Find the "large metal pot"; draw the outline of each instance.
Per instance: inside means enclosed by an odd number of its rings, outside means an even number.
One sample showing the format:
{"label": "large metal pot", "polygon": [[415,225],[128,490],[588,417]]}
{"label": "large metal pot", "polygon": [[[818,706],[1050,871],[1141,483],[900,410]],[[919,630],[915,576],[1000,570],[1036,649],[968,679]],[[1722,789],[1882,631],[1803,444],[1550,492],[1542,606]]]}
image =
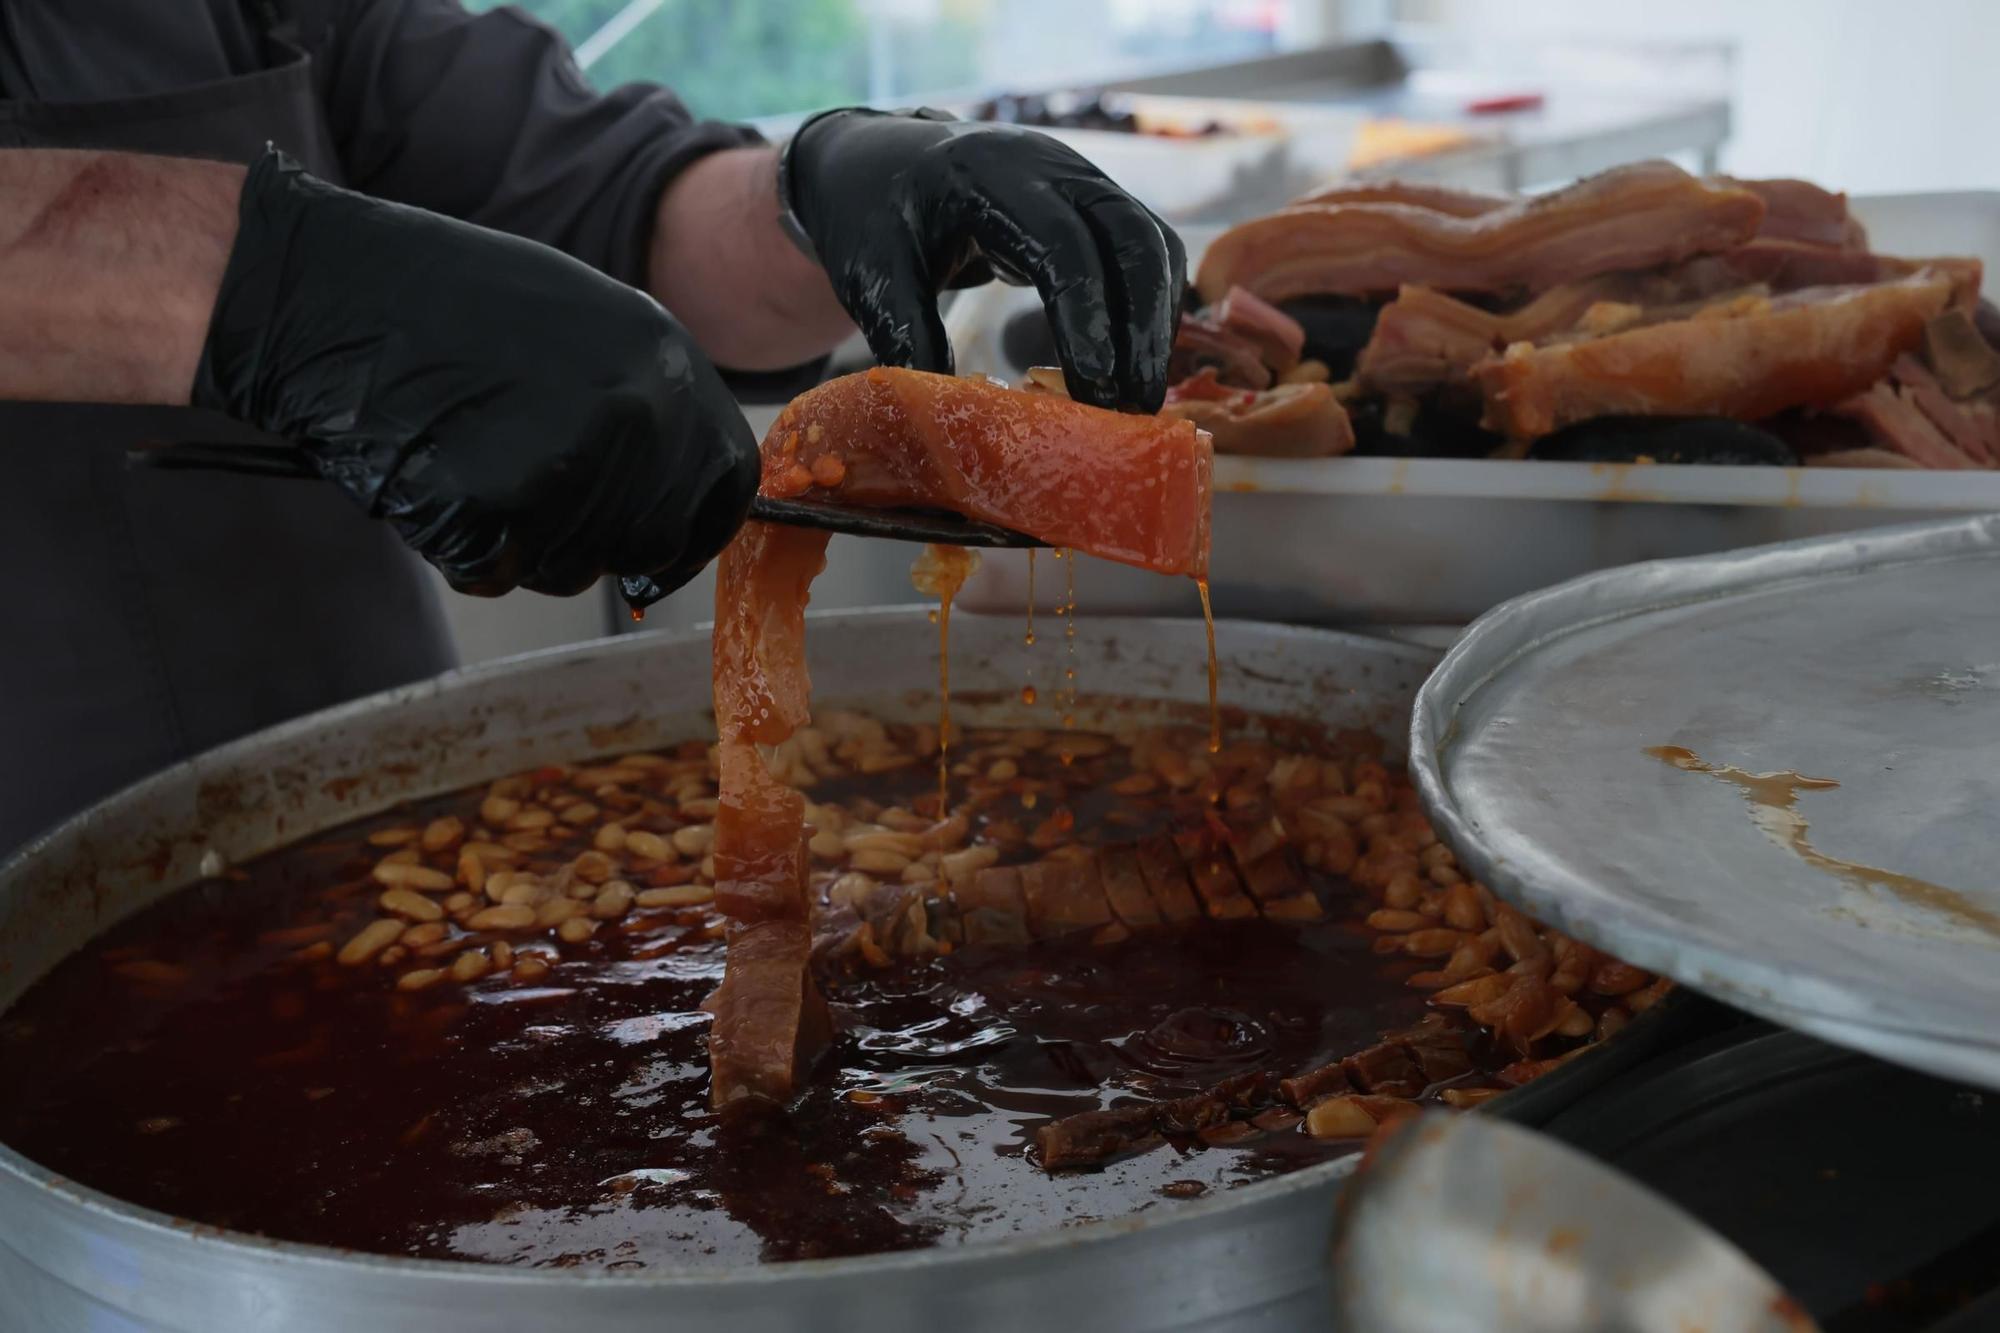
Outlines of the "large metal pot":
{"label": "large metal pot", "polygon": [[[612,1330],[795,1326],[843,1330],[1016,1329],[1038,1323],[1123,1329],[1304,1327],[1328,1318],[1325,1268],[1333,1195],[1345,1165],[1329,1164],[1180,1206],[1013,1241],[868,1258],[805,1262],[721,1273],[593,1275],[360,1255],[227,1233],[134,1207],[57,1177],[0,1145],[0,1328],[57,1332],[405,1329],[453,1333],[550,1326]],[[133,787],[56,830],[0,867],[0,1008],[98,931],[203,873],[385,806],[546,762],[710,734],[708,636],[699,633],[622,638],[526,656],[430,681],[302,719],[225,747]],[[1228,622],[1218,627],[1224,702],[1260,712],[1372,729],[1398,744],[1413,695],[1435,659],[1422,650],[1320,631]],[[860,704],[882,715],[925,716],[936,708],[938,633],[920,609],[818,616],[808,636],[818,702]],[[1085,692],[1185,709],[1205,698],[1203,631],[1198,621],[1084,620],[1076,641],[1078,683]],[[955,716],[1026,721],[1018,690],[1031,663],[1045,684],[1064,661],[1059,635],[1025,648],[1018,620],[959,616],[951,624]],[[217,1170],[255,1171],[256,1162],[217,1162]]]}

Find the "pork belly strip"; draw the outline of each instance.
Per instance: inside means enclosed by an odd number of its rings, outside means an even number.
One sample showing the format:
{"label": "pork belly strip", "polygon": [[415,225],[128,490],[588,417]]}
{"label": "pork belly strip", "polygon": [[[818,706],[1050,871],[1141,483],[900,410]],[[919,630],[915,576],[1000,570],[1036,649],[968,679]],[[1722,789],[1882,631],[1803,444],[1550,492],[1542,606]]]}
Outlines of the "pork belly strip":
{"label": "pork belly strip", "polygon": [[1983,272],[1980,260],[1954,257],[1917,261],[1760,238],[1723,254],[1704,256],[1662,272],[1608,274],[1551,288],[1514,311],[1492,312],[1427,287],[1406,286],[1380,310],[1370,340],[1357,359],[1355,376],[1362,388],[1379,393],[1417,394],[1468,384],[1472,367],[1487,356],[1517,343],[1543,343],[1573,332],[1589,332],[1585,316],[1614,306],[1633,306],[1630,324],[1650,324],[1687,316],[1700,304],[1766,291],[1781,294],[1822,286],[1854,285],[1901,279],[1931,267],[1951,280],[1954,307],[1976,303]]}
{"label": "pork belly strip", "polygon": [[831,1018],[809,970],[812,937],[805,921],[764,920],[730,925],[724,980],[703,1004],[714,1018],[708,1040],[712,1077],[712,1104],[718,1109],[751,1097],[780,1102],[790,1099],[798,1076],[831,1038]]}
{"label": "pork belly strip", "polygon": [[1516,196],[1476,191],[1428,183],[1391,181],[1344,181],[1325,186],[1297,198],[1288,206],[1375,203],[1401,204],[1455,217],[1468,218],[1480,216],[1519,202]]}
{"label": "pork belly strip", "polygon": [[1749,179],[1718,176],[1715,183],[1755,193],[1765,206],[1765,214],[1758,235],[1834,248],[1865,251],[1867,247],[1866,231],[1860,221],[1851,215],[1846,194],[1829,190],[1807,181],[1790,178]]}
{"label": "pork belly strip", "polygon": [[1569,337],[1599,336],[1629,327],[1685,318],[1717,302],[1768,295],[1766,287],[1723,263],[1718,255],[1662,272],[1605,274],[1552,288],[1511,312],[1492,312],[1429,288],[1406,285],[1379,313],[1373,334],[1357,360],[1356,377],[1362,387],[1379,393],[1412,393],[1468,384],[1474,364],[1517,343],[1543,343]]}
{"label": "pork belly strip", "polygon": [[[1086,932],[1102,943],[1211,917],[1225,921],[1260,916],[1281,925],[1303,925],[1325,918],[1325,906],[1287,847],[1246,859],[1239,843],[1224,845],[1204,833],[1192,833],[1187,844],[1207,862],[1198,869],[1190,864],[1171,836],[1098,848],[1092,856],[985,868],[951,885],[885,883],[818,902],[812,920],[813,954],[834,960],[863,951],[859,934],[865,925],[872,948],[897,960],[935,954],[939,939],[959,944],[1025,947],[1037,941]],[[1142,849],[1156,864],[1156,879],[1174,886],[1164,908],[1142,865]],[[1187,882],[1197,873],[1218,905],[1206,914]]]}
{"label": "pork belly strip", "polygon": [[1898,355],[1917,345],[1925,323],[1946,306],[1951,284],[1942,275],[1924,274],[1900,281],[1859,287],[1814,289],[1718,312],[1551,347],[1515,346],[1478,364],[1472,373],[1486,400],[1483,424],[1517,439],[1532,439],[1577,421],[1614,414],[1714,415],[1753,420],[1793,407],[1831,405],[1860,392],[1882,377]]}
{"label": "pork belly strip", "polygon": [[1952,305],[1970,309],[1977,304],[1983,276],[1983,262],[1973,257],[1951,256],[1912,258],[1882,255],[1862,250],[1846,250],[1763,236],[1727,252],[1698,258],[1683,266],[1676,279],[1692,291],[1725,289],[1755,283],[1780,293],[1825,286],[1854,285],[1899,280],[1928,270],[1946,276],[1952,283]]}
{"label": "pork belly strip", "polygon": [[1592,307],[1608,301],[1625,301],[1635,294],[1632,282],[1623,275],[1606,275],[1577,283],[1566,283],[1545,292],[1514,312],[1493,313],[1428,287],[1407,285],[1379,312],[1373,333],[1357,359],[1355,377],[1364,389],[1381,393],[1415,393],[1468,383],[1473,365],[1514,343],[1538,343],[1575,327]]}
{"label": "pork belly strip", "polygon": [[[845,503],[943,508],[1029,533],[1045,541],[1168,573],[1201,574],[1206,571],[1211,451],[1207,438],[1183,421],[1106,412],[1052,396],[1023,394],[986,382],[908,371],[874,370],[822,384],[787,407],[763,442],[761,491],[768,495],[816,494]],[[718,565],[713,691],[720,743],[721,781],[714,847],[718,905],[730,921],[724,979],[708,1000],[713,1103],[718,1109],[748,1098],[789,1101],[807,1064],[831,1036],[830,1018],[808,970],[813,945],[803,798],[772,774],[763,749],[786,742],[810,717],[810,686],[805,662],[804,612],[812,581],[824,566],[826,534],[750,522],[724,552]],[[1087,887],[1060,885],[1062,903],[1087,903],[1090,888],[1108,921],[1094,874]]]}
{"label": "pork belly strip", "polygon": [[718,906],[731,921],[724,979],[703,1005],[714,1017],[709,1039],[713,1104],[719,1108],[746,1097],[788,1100],[797,1075],[831,1036],[831,1019],[807,969],[812,945],[805,885],[808,864],[803,797],[772,774],[759,747],[784,742],[809,718],[809,688],[804,659],[804,610],[810,583],[823,567],[827,534],[749,523],[718,560],[713,658],[713,697],[720,741],[720,799],[714,846]]}
{"label": "pork belly strip", "polygon": [[[983,379],[879,368],[833,380],[797,398],[778,419],[765,442],[764,494],[866,506],[939,508],[1025,532],[1046,542],[1161,573],[1199,576],[1207,573],[1211,446],[1186,422],[1099,410],[1056,395],[1019,392]],[[816,481],[814,466],[834,481]]]}
{"label": "pork belly strip", "polygon": [[1387,292],[1411,282],[1453,291],[1534,293],[1605,272],[1650,267],[1740,245],[1754,236],[1764,214],[1762,201],[1747,191],[1706,184],[1666,162],[1649,162],[1618,168],[1557,191],[1466,219],[1406,204],[1370,203],[1295,206],[1230,228],[1208,248],[1195,283],[1204,300],[1213,301],[1237,284],[1270,302],[1321,293],[1360,294]]}

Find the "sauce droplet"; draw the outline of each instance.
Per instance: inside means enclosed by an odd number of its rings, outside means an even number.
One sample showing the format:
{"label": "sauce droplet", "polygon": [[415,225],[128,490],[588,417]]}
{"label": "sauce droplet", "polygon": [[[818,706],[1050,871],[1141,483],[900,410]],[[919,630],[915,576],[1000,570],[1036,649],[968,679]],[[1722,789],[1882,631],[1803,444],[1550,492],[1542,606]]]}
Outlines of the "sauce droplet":
{"label": "sauce droplet", "polygon": [[939,609],[933,608],[927,612],[929,622],[933,624],[939,624],[941,619]]}
{"label": "sauce droplet", "polygon": [[952,594],[948,592],[942,596],[939,609],[933,614],[940,628],[940,695],[938,781],[938,819],[943,820],[950,818],[948,757],[950,726],[949,693],[949,622]]}
{"label": "sauce droplet", "polygon": [[1209,751],[1216,754],[1221,748],[1221,732],[1218,697],[1218,667],[1215,640],[1215,632],[1208,580],[1204,577],[1197,580],[1205,628],[1207,648],[1207,676],[1210,723]]}
{"label": "sauce droplet", "polygon": [[1036,806],[1037,800],[1037,795],[1035,791],[1031,789],[1022,792],[1021,797],[1021,803],[1024,808],[1032,809]]}
{"label": "sauce droplet", "polygon": [[1031,683],[1022,687],[1020,694],[1023,704],[1032,705],[1037,702],[1037,691]]}
{"label": "sauce droplet", "polygon": [[1036,550],[1030,547],[1027,554],[1027,619],[1025,643],[1031,647],[1035,642],[1034,621],[1035,597]]}
{"label": "sauce droplet", "polygon": [[633,606],[629,608],[629,613],[632,621],[636,623],[643,622],[645,615],[645,608],[637,606]]}
{"label": "sauce droplet", "polygon": [[[1065,557],[1065,589],[1063,603],[1065,649],[1066,653],[1065,688],[1059,692],[1061,705],[1064,709],[1062,724],[1066,730],[1076,726],[1075,711],[1078,695],[1076,683],[1077,675],[1075,568],[1076,561],[1068,551],[1062,550],[1058,552]],[[1064,763],[1070,762],[1065,756]]]}

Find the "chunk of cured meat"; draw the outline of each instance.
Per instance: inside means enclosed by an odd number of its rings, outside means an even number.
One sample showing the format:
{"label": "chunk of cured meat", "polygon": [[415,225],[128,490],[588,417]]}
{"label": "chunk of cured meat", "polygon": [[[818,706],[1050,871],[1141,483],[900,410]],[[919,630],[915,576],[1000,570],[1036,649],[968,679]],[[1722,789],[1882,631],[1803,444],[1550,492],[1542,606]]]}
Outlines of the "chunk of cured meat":
{"label": "chunk of cured meat", "polygon": [[1099,1165],[1157,1145],[1165,1140],[1157,1125],[1158,1108],[1152,1104],[1078,1113],[1040,1127],[1036,1133],[1037,1155],[1045,1171]]}
{"label": "chunk of cured meat", "polygon": [[1308,1110],[1317,1101],[1323,1098],[1352,1091],[1352,1086],[1346,1074],[1343,1061],[1335,1061],[1303,1074],[1282,1080],[1280,1086],[1284,1099],[1299,1111]]}
{"label": "chunk of cured meat", "polygon": [[1954,400],[1964,400],[2000,389],[2000,355],[1979,332],[1974,316],[1964,309],[1952,309],[1926,325],[1923,343],[1923,360],[1945,393]]}
{"label": "chunk of cured meat", "polygon": [[1867,234],[1861,222],[1851,214],[1845,193],[1828,190],[1804,180],[1786,178],[1748,179],[1723,176],[1715,178],[1718,184],[1749,191],[1765,203],[1765,212],[1758,235],[1844,250],[1867,250]]}
{"label": "chunk of cured meat", "polygon": [[1204,831],[1182,830],[1172,835],[1173,846],[1186,866],[1202,904],[1209,916],[1217,920],[1232,920],[1253,917],[1258,914],[1256,904],[1245,891],[1236,874],[1229,852],[1214,835]]}
{"label": "chunk of cured meat", "polygon": [[[817,957],[846,958],[858,953],[879,967],[892,960],[926,957],[938,952],[938,942],[1018,947],[1071,934],[1088,933],[1100,944],[1213,916],[1226,921],[1260,916],[1273,923],[1299,925],[1325,919],[1326,909],[1288,846],[1259,850],[1259,832],[1225,841],[1204,830],[1189,834],[1188,846],[1213,863],[1198,871],[1216,905],[1206,914],[1189,881],[1190,867],[1171,836],[1096,848],[1090,855],[1058,855],[1037,863],[986,867],[955,880],[948,893],[936,880],[909,884],[845,877],[832,880],[812,910],[813,953]],[[1151,878],[1163,887],[1159,896],[1150,882],[1145,861],[1155,862]]]}
{"label": "chunk of cured meat", "polygon": [[1419,394],[1435,388],[1468,384],[1473,365],[1514,343],[1538,343],[1575,327],[1592,308],[1608,301],[1621,301],[1631,295],[1631,284],[1620,275],[1613,275],[1552,288],[1510,314],[1490,312],[1428,287],[1407,284],[1379,312],[1372,336],[1357,360],[1354,374],[1364,388],[1379,393]]}
{"label": "chunk of cured meat", "polygon": [[[850,504],[942,508],[1025,532],[1051,543],[1169,573],[1205,575],[1208,552],[1211,451],[1208,439],[1185,422],[1107,412],[1061,398],[1022,394],[988,382],[877,369],[822,385],[789,405],[764,441],[761,489],[767,496],[817,492]],[[714,847],[718,904],[730,921],[724,980],[709,998],[712,1100],[719,1109],[749,1098],[786,1102],[795,1090],[801,1071],[830,1035],[831,1022],[808,970],[813,946],[803,799],[774,775],[765,756],[810,719],[803,616],[812,581],[824,564],[826,534],[750,522],[724,552],[718,565],[713,661],[721,772]]]}
{"label": "chunk of cured meat", "polygon": [[752,1097],[777,1102],[788,1100],[794,1091],[796,1074],[831,1038],[831,1019],[807,967],[812,945],[807,922],[779,919],[733,925],[729,936],[724,979],[703,1005],[715,1018],[708,1041],[715,1103],[718,1108]]}
{"label": "chunk of cured meat", "polygon": [[1519,202],[1517,196],[1481,192],[1423,182],[1387,181],[1346,181],[1321,187],[1292,201],[1292,205],[1400,204],[1461,218],[1476,217]]}
{"label": "chunk of cured meat", "polygon": [[1027,910],[1019,867],[995,866],[980,871],[955,891],[966,943],[988,943],[1025,944],[1031,937],[1027,922]]}
{"label": "chunk of cured meat", "polygon": [[1241,287],[1232,287],[1213,311],[1214,318],[1226,329],[1256,346],[1263,362],[1271,371],[1281,375],[1299,365],[1305,340],[1305,330],[1294,318]]}
{"label": "chunk of cured meat", "polygon": [[1367,1093],[1414,1098],[1422,1093],[1428,1082],[1407,1049],[1399,1043],[1384,1042],[1350,1055],[1343,1062],[1343,1070],[1354,1086]]}
{"label": "chunk of cured meat", "polygon": [[1947,393],[1927,365],[1916,356],[1907,354],[1898,358],[1889,376],[1944,436],[1977,466],[1990,468],[2000,464],[2000,438],[1996,438],[1994,409],[1990,403],[1974,400],[1959,402]]}
{"label": "chunk of cured meat", "polygon": [[1442,1014],[1432,1012],[1411,1029],[1385,1034],[1385,1039],[1404,1045],[1418,1066],[1426,1082],[1433,1085],[1450,1081],[1471,1072],[1472,1066],[1463,1029]]}
{"label": "chunk of cured meat", "polygon": [[799,397],[779,416],[764,444],[763,494],[826,499],[849,505],[940,508],[1032,535],[1047,543],[1167,574],[1204,575],[1208,564],[1212,449],[1187,422],[1104,411],[1056,395],[1022,393],[983,379],[879,368],[833,380]]}
{"label": "chunk of cured meat", "polygon": [[[1406,1032],[1386,1034],[1380,1043],[1289,1079],[1269,1070],[1253,1070],[1228,1077],[1193,1094],[1148,1104],[1079,1113],[1047,1124],[1037,1131],[1038,1157],[1046,1170],[1099,1165],[1161,1144],[1167,1136],[1198,1136],[1206,1142],[1226,1142],[1250,1136],[1265,1125],[1290,1127],[1298,1122],[1294,1114],[1275,1121],[1265,1113],[1278,1106],[1303,1112],[1334,1097],[1351,1097],[1378,1120],[1416,1110],[1411,1102],[1429,1087],[1471,1073],[1463,1029],[1442,1015],[1431,1015]],[[1523,986],[1515,1008],[1523,1007],[1531,987]]]}
{"label": "chunk of cured meat", "polygon": [[1209,246],[1195,283],[1204,300],[1216,301],[1234,285],[1274,302],[1308,294],[1389,292],[1409,282],[1452,291],[1532,293],[1606,272],[1665,264],[1740,245],[1756,234],[1765,206],[1749,191],[1706,184],[1665,162],[1648,162],[1615,169],[1558,191],[1466,218],[1397,203],[1311,204],[1294,206],[1231,228]]}
{"label": "chunk of cured meat", "polygon": [[[1937,470],[1967,470],[1981,466],[1952,441],[1923,410],[1910,390],[1887,378],[1837,406],[1836,412],[1860,423],[1881,445],[1925,468]],[[1850,460],[1842,465],[1855,466]]]}
{"label": "chunk of cured meat", "polygon": [[1185,381],[1171,389],[1160,415],[1188,421],[1212,437],[1215,452],[1227,455],[1261,457],[1332,457],[1350,452],[1356,443],[1351,419],[1329,385],[1321,383],[1284,384],[1259,392],[1226,391],[1227,396],[1208,396]]}
{"label": "chunk of cured meat", "polygon": [[1284,845],[1247,859],[1241,844],[1232,843],[1230,849],[1242,882],[1267,918],[1291,921],[1313,920],[1323,915],[1323,908],[1289,849]]}
{"label": "chunk of cured meat", "polygon": [[1279,1079],[1269,1071],[1253,1070],[1223,1080],[1195,1094],[1159,1104],[1157,1124],[1165,1133],[1187,1135],[1228,1122],[1243,1113],[1260,1110],[1271,1105],[1276,1098]]}
{"label": "chunk of cured meat", "polygon": [[1128,846],[1112,846],[1104,849],[1098,857],[1101,879],[1108,902],[1119,919],[1128,927],[1136,931],[1157,928],[1164,918],[1146,883],[1136,849]]}
{"label": "chunk of cured meat", "polygon": [[1094,929],[1110,924],[1113,918],[1102,887],[1095,859],[1051,859],[1023,866],[1020,870],[1020,881],[1030,930],[1040,939]]}
{"label": "chunk of cured meat", "polygon": [[1186,867],[1171,837],[1163,834],[1142,839],[1136,846],[1136,852],[1143,875],[1164,920],[1171,925],[1199,919],[1203,914],[1199,899],[1195,895]]}
{"label": "chunk of cured meat", "polygon": [[1838,403],[1880,379],[1898,355],[1917,344],[1926,321],[1943,309],[1951,291],[1947,278],[1924,273],[1902,281],[1849,288],[1815,289],[1583,341],[1544,347],[1516,346],[1479,364],[1473,372],[1486,401],[1484,424],[1518,439],[1533,439],[1570,423],[1602,415],[1710,415],[1752,420],[1790,408]]}
{"label": "chunk of cured meat", "polygon": [[1182,318],[1169,359],[1168,374],[1170,383],[1178,383],[1205,372],[1221,385],[1240,390],[1260,390],[1269,386],[1274,378],[1260,345],[1205,313],[1191,313]]}

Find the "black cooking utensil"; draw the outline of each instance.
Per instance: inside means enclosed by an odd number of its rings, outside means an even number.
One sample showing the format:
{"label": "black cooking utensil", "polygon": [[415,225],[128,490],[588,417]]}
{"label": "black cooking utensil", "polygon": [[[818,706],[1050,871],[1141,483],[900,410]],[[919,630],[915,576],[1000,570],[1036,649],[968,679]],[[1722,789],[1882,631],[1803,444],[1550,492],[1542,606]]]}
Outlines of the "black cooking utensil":
{"label": "black cooking utensil", "polygon": [[[1033,548],[1047,545],[1024,533],[972,520],[946,511],[885,508],[858,508],[812,501],[774,499],[758,495],[752,502],[749,516],[760,521],[880,539],[971,547]],[[151,445],[130,451],[133,464],[152,468],[218,471],[277,478],[318,478],[318,474],[303,453],[287,446],[199,442]],[[625,579],[627,596],[639,600],[634,584],[650,584],[650,580]]]}

